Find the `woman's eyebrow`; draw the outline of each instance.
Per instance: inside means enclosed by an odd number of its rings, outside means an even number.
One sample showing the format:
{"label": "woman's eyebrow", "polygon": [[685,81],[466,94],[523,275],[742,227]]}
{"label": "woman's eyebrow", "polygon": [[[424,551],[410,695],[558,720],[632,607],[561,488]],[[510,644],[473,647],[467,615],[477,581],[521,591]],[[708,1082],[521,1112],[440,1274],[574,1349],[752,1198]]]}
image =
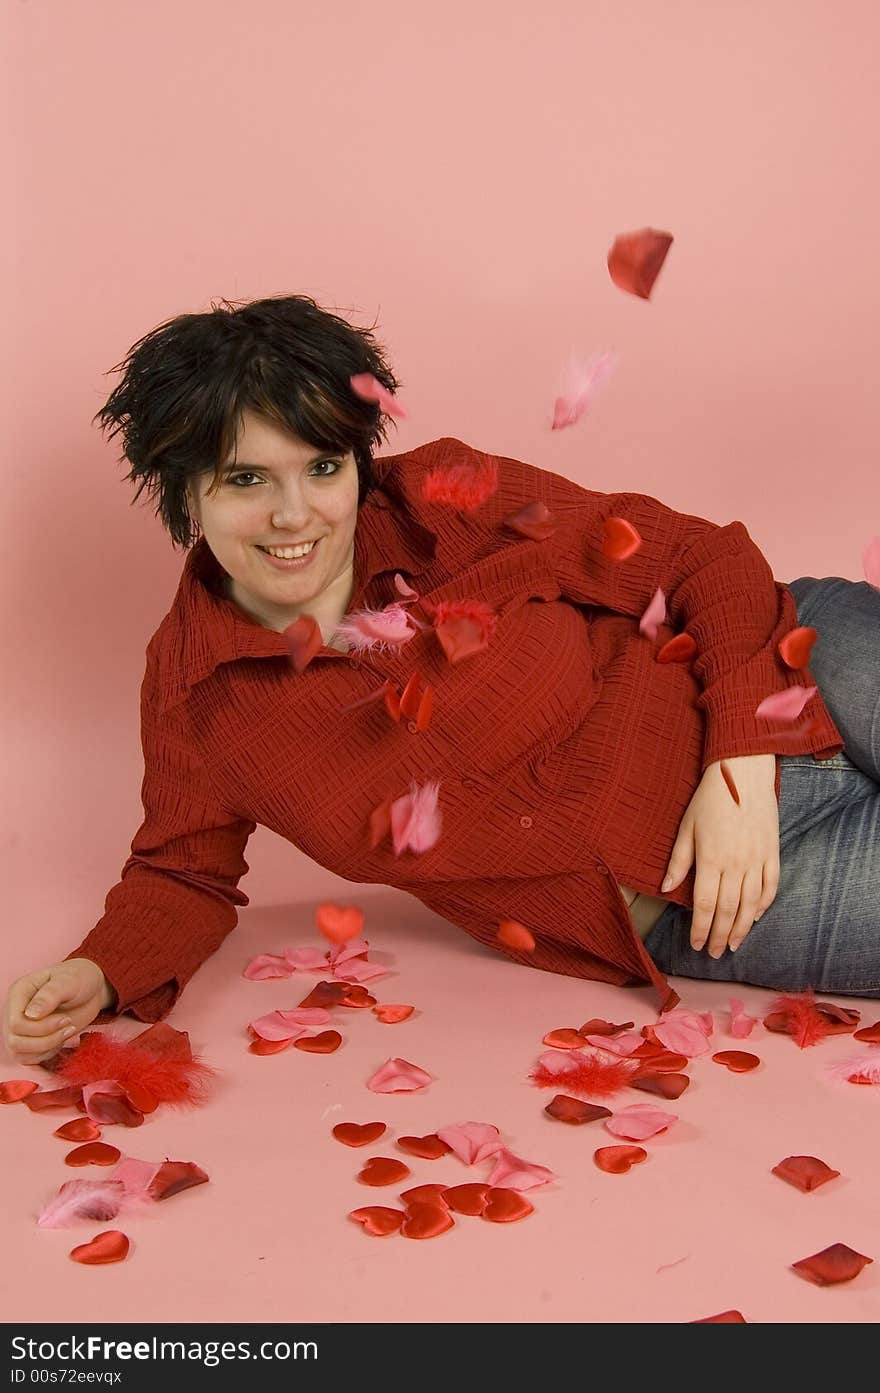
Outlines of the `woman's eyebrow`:
{"label": "woman's eyebrow", "polygon": [[[223,466],[225,471],[236,469],[250,470],[273,473],[272,467],[266,465],[238,461],[229,462]],[[341,450],[335,450],[320,451],[305,463],[309,465],[313,464],[329,457],[341,457],[345,452]]]}

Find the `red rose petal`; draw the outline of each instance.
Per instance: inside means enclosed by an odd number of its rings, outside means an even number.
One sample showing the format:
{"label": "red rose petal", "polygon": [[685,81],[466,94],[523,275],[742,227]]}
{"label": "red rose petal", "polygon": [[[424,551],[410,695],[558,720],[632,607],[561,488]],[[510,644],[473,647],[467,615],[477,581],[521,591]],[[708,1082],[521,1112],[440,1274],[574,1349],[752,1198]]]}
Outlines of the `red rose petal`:
{"label": "red rose petal", "polygon": [[868,1264],[874,1260],[859,1253],[842,1243],[836,1243],[807,1258],[791,1264],[792,1268],[811,1281],[819,1285],[828,1285],[851,1280]]}
{"label": "red rose petal", "polygon": [[548,1032],[543,1038],[543,1043],[553,1048],[562,1049],[580,1049],[585,1047],[588,1043],[578,1031],[572,1028],[558,1028]]}
{"label": "red rose petal", "polygon": [[340,1004],[347,995],[350,989],[350,984],[344,982],[330,981],[321,981],[297,1004],[301,1008],[317,1007],[326,1009]]}
{"label": "red rose petal", "polygon": [[425,1239],[435,1237],[452,1228],[455,1222],[449,1210],[444,1206],[437,1204],[420,1203],[416,1202],[409,1207],[400,1229],[401,1234],[405,1237],[415,1239]]}
{"label": "red rose petal", "polygon": [[144,1119],[144,1113],[132,1103],[125,1092],[99,1092],[90,1093],[88,1105],[89,1117],[98,1124],[119,1124],[129,1127],[142,1126]]}
{"label": "red rose petal", "polygon": [[369,993],[361,983],[345,984],[347,989],[344,995],[339,999],[338,1004],[343,1007],[360,1009],[377,1005],[377,998]]}
{"label": "red rose petal", "polygon": [[800,669],[808,666],[812,647],[818,637],[818,633],[816,629],[809,626],[799,626],[786,634],[777,645],[778,651],[788,665],[795,669]]}
{"label": "red rose petal", "polygon": [[628,1057],[641,1062],[643,1066],[640,1072],[653,1074],[670,1072],[679,1073],[687,1069],[690,1061],[688,1057],[668,1050],[647,1040],[644,1045],[640,1046]]}
{"label": "red rose petal", "polygon": [[23,1080],[0,1081],[0,1104],[9,1104],[20,1101],[38,1091],[39,1085],[33,1081]]}
{"label": "red rose petal", "polygon": [[674,662],[681,663],[687,663],[694,657],[697,651],[697,645],[692,635],[686,632],[680,632],[667,641],[655,655],[655,661],[662,664]]}
{"label": "red rose petal", "polygon": [[557,1094],[544,1109],[545,1113],[553,1119],[575,1125],[589,1122],[613,1115],[610,1109],[599,1105],[591,1104],[564,1094]]}
{"label": "red rose petal", "polygon": [[837,1177],[841,1174],[819,1159],[811,1156],[790,1156],[772,1168],[771,1173],[790,1183],[805,1192],[809,1192],[826,1182]]}
{"label": "red rose petal", "polygon": [[342,1035],[336,1030],[325,1030],[312,1037],[300,1037],[293,1041],[294,1048],[306,1052],[321,1054],[327,1054],[335,1052],[342,1045]]}
{"label": "red rose petal", "polygon": [[369,1159],[358,1174],[357,1179],[365,1184],[373,1186],[381,1186],[398,1183],[408,1177],[411,1173],[410,1168],[404,1163],[396,1158],[377,1156]]}
{"label": "red rose petal", "polygon": [[401,1192],[399,1196],[404,1202],[407,1207],[415,1203],[426,1203],[436,1205],[445,1205],[445,1195],[447,1187],[438,1183],[428,1183],[412,1187],[405,1191]]}
{"label": "red rose petal", "polygon": [[429,1134],[421,1137],[413,1136],[403,1136],[397,1139],[397,1145],[407,1153],[420,1158],[434,1160],[451,1153],[451,1148],[435,1134]]}
{"label": "red rose petal", "polygon": [[712,1061],[721,1064],[733,1072],[739,1073],[749,1072],[759,1067],[761,1061],[759,1057],[748,1052],[735,1050],[727,1050],[712,1054]]}
{"label": "red rose petal", "polygon": [[526,505],[517,512],[504,517],[502,521],[503,526],[521,535],[537,541],[548,540],[557,529],[550,512],[545,503],[534,501]]}
{"label": "red rose petal", "polygon": [[377,1004],[372,1007],[372,1011],[379,1021],[383,1023],[399,1023],[404,1021],[412,1015],[415,1008],[411,1005],[399,1004]]}
{"label": "red rose petal", "polygon": [[59,1108],[72,1107],[79,1111],[83,1109],[82,1087],[78,1085],[64,1087],[52,1090],[34,1092],[21,1099],[32,1112],[43,1112]]}
{"label": "red rose petal", "polygon": [[56,1129],[53,1135],[63,1140],[80,1143],[98,1140],[101,1135],[101,1130],[89,1117],[75,1118]]}
{"label": "red rose petal", "polygon": [[621,234],[616,237],[607,257],[607,264],[612,281],[619,288],[640,298],[649,299],[655,282],[673,242],[671,234],[648,227],[631,233]]}
{"label": "red rose petal", "polygon": [[623,562],[640,549],[642,539],[635,526],[626,519],[619,517],[607,517],[603,523],[603,540],[601,546],[601,552],[606,559]]}
{"label": "red rose petal", "polygon": [[747,1323],[745,1319],[738,1310],[731,1309],[709,1317],[696,1320],[689,1323]]}
{"label": "red rose petal", "polygon": [[288,1049],[292,1048],[294,1041],[293,1037],[287,1039],[273,1040],[267,1040],[260,1038],[254,1039],[248,1046],[249,1052],[261,1056],[268,1056],[283,1052]]}
{"label": "red rose petal", "polygon": [[631,1021],[619,1024],[613,1024],[601,1018],[592,1018],[578,1028],[581,1035],[585,1037],[592,1034],[613,1036],[633,1027],[635,1023]]}
{"label": "red rose petal", "polygon": [[653,1074],[645,1072],[640,1074],[632,1080],[630,1086],[670,1100],[677,1099],[689,1087],[690,1079],[688,1075],[681,1073],[667,1073]]}
{"label": "red rose petal", "polygon": [[98,1234],[89,1242],[78,1246],[71,1250],[69,1255],[71,1259],[82,1264],[93,1265],[118,1262],[126,1257],[130,1248],[129,1240],[125,1234],[116,1230],[108,1230]]}
{"label": "red rose petal", "polygon": [[109,1166],[114,1165],[121,1159],[121,1152],[117,1147],[98,1141],[92,1141],[77,1147],[66,1155],[65,1164],[72,1166],[83,1166],[93,1164],[101,1166]]}
{"label": "red rose petal", "polygon": [[140,1084],[130,1082],[125,1084],[125,1090],[129,1103],[137,1110],[146,1115],[156,1111],[159,1105],[158,1100],[146,1087]]}
{"label": "red rose petal", "polygon": [[526,926],[514,920],[502,920],[499,925],[496,935],[498,941],[513,949],[528,952],[533,952],[536,946],[534,937]]}
{"label": "red rose petal", "polygon": [[332,1130],[333,1137],[352,1148],[367,1145],[381,1137],[386,1132],[386,1124],[379,1122],[372,1122],[365,1124],[345,1123],[336,1124]]}
{"label": "red rose petal", "polygon": [[854,1032],[853,1038],[862,1042],[873,1043],[880,1044],[880,1020],[871,1026],[860,1029]]}
{"label": "red rose petal", "polygon": [[443,1192],[443,1198],[448,1207],[455,1212],[466,1216],[477,1217],[481,1216],[486,1206],[487,1198],[492,1188],[486,1184],[474,1183],[467,1183],[447,1188]]}
{"label": "red rose petal", "polygon": [[631,1166],[644,1162],[648,1154],[644,1148],[636,1145],[613,1145],[597,1149],[594,1154],[594,1162],[602,1170],[608,1173],[619,1174],[628,1172]]}
{"label": "red rose petal", "polygon": [[373,1236],[385,1236],[399,1231],[404,1218],[403,1211],[383,1206],[365,1206],[350,1212],[348,1217],[362,1224],[364,1231]]}
{"label": "red rose petal", "polygon": [[534,1207],[524,1195],[513,1189],[492,1186],[488,1191],[485,1207],[480,1217],[491,1222],[513,1222],[526,1217],[534,1212]]}
{"label": "red rose petal", "polygon": [[179,1161],[166,1161],[160,1165],[148,1187],[147,1193],[156,1201],[160,1201],[186,1189],[209,1181],[209,1177],[205,1171],[195,1163]]}

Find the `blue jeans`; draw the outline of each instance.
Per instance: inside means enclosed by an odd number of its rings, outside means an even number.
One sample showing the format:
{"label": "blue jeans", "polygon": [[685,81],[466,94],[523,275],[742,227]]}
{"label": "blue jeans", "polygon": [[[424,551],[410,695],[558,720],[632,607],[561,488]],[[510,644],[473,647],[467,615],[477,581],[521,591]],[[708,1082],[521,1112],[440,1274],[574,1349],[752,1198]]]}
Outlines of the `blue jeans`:
{"label": "blue jeans", "polygon": [[788,584],[796,603],[799,624],[815,626],[819,635],[808,664],[821,696],[843,739],[846,751],[822,762],[811,755],[781,757],[779,810],[780,876],[776,897],[734,954],[727,949],[718,960],[690,947],[691,910],[671,903],[646,938],[645,947],[658,966],[669,975],[757,985],[788,993],[812,988],[829,993],[880,999],[880,591],[870,584],[837,577],[803,577]]}

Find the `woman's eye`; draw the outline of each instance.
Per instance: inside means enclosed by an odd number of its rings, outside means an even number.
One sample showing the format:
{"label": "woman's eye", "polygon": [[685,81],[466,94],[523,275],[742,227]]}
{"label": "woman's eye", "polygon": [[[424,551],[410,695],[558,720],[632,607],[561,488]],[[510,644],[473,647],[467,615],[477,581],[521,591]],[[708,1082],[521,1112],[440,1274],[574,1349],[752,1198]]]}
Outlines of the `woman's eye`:
{"label": "woman's eye", "polygon": [[[322,465],[332,465],[333,467],[329,473],[321,473],[314,476],[328,478],[333,476],[338,471],[341,466],[338,460],[329,459],[316,462],[314,468],[317,469]],[[249,487],[249,485],[240,485],[241,479],[253,479],[259,477],[252,471],[241,471],[240,473],[229,476],[228,482],[234,485],[244,487]]]}

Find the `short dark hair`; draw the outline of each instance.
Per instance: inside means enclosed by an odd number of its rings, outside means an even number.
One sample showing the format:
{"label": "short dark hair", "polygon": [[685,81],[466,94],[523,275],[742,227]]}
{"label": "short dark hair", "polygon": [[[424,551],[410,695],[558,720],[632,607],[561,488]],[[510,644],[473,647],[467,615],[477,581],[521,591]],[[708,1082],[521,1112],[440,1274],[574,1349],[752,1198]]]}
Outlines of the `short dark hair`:
{"label": "short dark hair", "polygon": [[234,447],[245,408],[277,422],[316,449],[353,451],[358,471],[360,507],[373,485],[372,453],[385,438],[390,417],[376,404],[358,397],[350,386],[350,376],[367,372],[393,394],[400,386],[371,330],[355,327],[304,295],[285,295],[236,304],[223,299],[208,312],[181,315],[163,323],[136,342],[115,370],[125,374],[95,417],[111,437],[122,430],[123,456],[132,466],[125,479],[140,482],[133,503],[146,487],[174,544],[189,548],[198,539],[199,527],[187,508],[186,488],[198,475],[213,470],[209,492],[219,488],[223,469]]}

